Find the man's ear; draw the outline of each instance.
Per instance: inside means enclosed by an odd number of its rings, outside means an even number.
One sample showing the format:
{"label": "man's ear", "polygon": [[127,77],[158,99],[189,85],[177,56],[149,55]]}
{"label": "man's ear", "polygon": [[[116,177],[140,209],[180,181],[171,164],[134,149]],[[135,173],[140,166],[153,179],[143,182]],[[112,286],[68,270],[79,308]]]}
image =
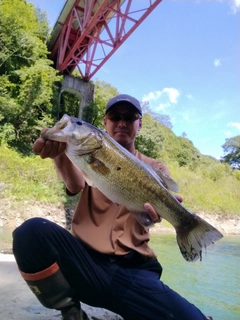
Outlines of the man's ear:
{"label": "man's ear", "polygon": [[107,120],[106,115],[103,120],[104,127],[106,130]]}
{"label": "man's ear", "polygon": [[142,127],[142,119],[139,119],[139,126],[138,131],[140,131]]}

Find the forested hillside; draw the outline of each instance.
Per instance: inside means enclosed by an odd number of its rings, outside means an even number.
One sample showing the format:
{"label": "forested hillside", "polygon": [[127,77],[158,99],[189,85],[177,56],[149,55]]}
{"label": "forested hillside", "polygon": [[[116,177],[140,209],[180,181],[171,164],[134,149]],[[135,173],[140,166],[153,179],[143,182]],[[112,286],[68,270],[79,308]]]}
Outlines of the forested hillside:
{"label": "forested hillside", "polygon": [[[33,142],[39,136],[40,130],[44,127],[53,125],[63,113],[67,113],[74,116],[78,116],[79,101],[76,97],[66,92],[62,94],[60,104],[58,90],[62,77],[53,69],[51,61],[47,59],[48,54],[46,43],[50,32],[45,14],[35,9],[33,5],[28,3],[24,0],[0,1],[0,148],[0,192],[1,214],[7,214],[10,207],[17,206],[24,206],[28,203],[45,204],[52,204],[56,206],[74,206],[76,198],[70,199],[66,197],[62,183],[57,178],[51,160],[42,160],[31,152]],[[184,198],[184,205],[196,212],[204,211],[210,213],[216,213],[228,216],[240,214],[239,196],[240,192],[240,171],[232,169],[229,163],[239,169],[240,149],[239,137],[235,137],[223,143],[226,163],[222,163],[218,160],[200,153],[189,139],[183,136],[177,137],[173,132],[171,122],[167,115],[161,114],[156,115],[149,106],[143,106],[143,127],[137,139],[136,145],[139,150],[147,155],[154,157],[167,164],[171,171],[172,176],[179,184],[180,193]],[[95,93],[94,100],[85,117],[95,125],[102,128],[102,120],[106,103],[114,95],[118,94],[118,90],[104,81],[95,81]]]}

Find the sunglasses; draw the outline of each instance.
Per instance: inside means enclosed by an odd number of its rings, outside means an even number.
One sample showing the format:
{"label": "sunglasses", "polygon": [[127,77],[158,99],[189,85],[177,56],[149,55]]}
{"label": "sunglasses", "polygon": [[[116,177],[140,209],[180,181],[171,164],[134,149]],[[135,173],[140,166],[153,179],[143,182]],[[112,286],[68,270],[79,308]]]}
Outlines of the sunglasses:
{"label": "sunglasses", "polygon": [[111,112],[107,113],[107,118],[113,122],[118,122],[122,120],[122,121],[127,122],[133,122],[139,119],[141,119],[141,117],[139,113],[135,113],[131,112],[132,113],[126,113],[122,114],[117,112],[113,112],[109,111]]}

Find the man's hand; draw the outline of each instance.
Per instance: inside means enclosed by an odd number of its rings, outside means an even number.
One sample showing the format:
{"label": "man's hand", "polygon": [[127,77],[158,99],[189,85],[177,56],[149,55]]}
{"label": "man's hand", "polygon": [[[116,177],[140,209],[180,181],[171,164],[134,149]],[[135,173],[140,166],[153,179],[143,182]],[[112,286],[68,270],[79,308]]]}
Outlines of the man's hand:
{"label": "man's hand", "polygon": [[161,222],[162,219],[161,218],[150,203],[145,203],[144,205],[144,209],[146,210],[154,222],[154,223]]}
{"label": "man's hand", "polygon": [[[74,195],[76,194],[85,187],[85,179],[82,173],[70,160],[65,153],[66,147],[66,143],[62,142],[58,142],[46,139],[39,137],[35,142],[32,149],[35,154],[39,155],[42,159],[49,158],[53,159],[56,171],[58,175],[64,182],[67,188],[67,193]],[[48,129],[46,128],[42,130],[42,133]]]}
{"label": "man's hand", "polygon": [[[144,206],[144,208],[148,213],[154,222],[155,223],[161,222],[162,219],[150,203],[145,203]],[[179,195],[174,195],[177,200],[181,203],[183,200],[183,198]]]}
{"label": "man's hand", "polygon": [[[35,142],[32,149],[35,154],[40,155],[40,156],[42,159],[49,158],[53,159],[64,152],[66,148],[66,144],[62,142],[58,142],[44,139],[45,138],[38,138]],[[47,130],[46,128],[41,131],[43,132]]]}
{"label": "man's hand", "polygon": [[181,203],[183,202],[183,198],[179,195],[174,195],[177,200]]}

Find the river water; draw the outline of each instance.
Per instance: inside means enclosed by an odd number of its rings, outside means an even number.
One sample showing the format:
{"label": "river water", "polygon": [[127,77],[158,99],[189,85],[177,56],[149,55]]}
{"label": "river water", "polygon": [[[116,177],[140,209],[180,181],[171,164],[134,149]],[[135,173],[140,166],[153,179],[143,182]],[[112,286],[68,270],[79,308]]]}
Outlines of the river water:
{"label": "river water", "polygon": [[[240,320],[240,236],[227,236],[208,248],[203,254],[202,261],[191,263],[184,260],[178,248],[174,234],[160,234],[153,233],[151,236],[150,246],[154,249],[163,268],[162,281],[183,296],[188,300],[193,303],[206,315],[211,315],[214,320]],[[8,251],[11,247],[11,230],[0,228],[0,251],[4,250]]]}
{"label": "river water", "polygon": [[203,254],[202,261],[194,262],[186,262],[183,258],[179,250],[175,239],[175,235],[171,234],[152,234],[150,245],[154,249],[163,268],[162,278],[163,282],[186,298],[188,300],[193,303],[206,315],[212,316],[214,320],[240,320],[240,236],[227,236],[208,248]]}

